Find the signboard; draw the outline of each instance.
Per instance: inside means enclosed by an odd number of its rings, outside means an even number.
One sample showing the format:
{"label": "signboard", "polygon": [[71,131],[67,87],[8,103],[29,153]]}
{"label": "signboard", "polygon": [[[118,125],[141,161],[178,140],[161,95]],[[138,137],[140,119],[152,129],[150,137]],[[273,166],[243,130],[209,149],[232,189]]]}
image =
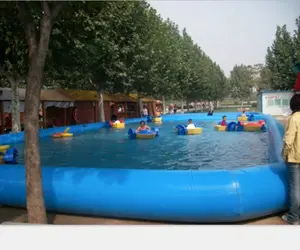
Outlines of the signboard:
{"label": "signboard", "polygon": [[290,115],[291,113],[291,109],[290,111],[289,104],[290,100],[294,93],[291,91],[269,91],[265,92],[261,92],[261,112],[266,114],[275,115]]}

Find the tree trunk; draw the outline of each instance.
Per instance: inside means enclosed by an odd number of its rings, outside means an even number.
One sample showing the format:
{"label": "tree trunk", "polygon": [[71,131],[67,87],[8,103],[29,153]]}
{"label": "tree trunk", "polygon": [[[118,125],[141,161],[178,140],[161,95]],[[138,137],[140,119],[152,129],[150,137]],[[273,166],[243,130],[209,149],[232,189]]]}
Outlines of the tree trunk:
{"label": "tree trunk", "polygon": [[99,90],[98,93],[98,102],[99,114],[100,122],[105,122],[105,118],[104,107],[103,97],[102,90]]}
{"label": "tree trunk", "polygon": [[166,106],[165,97],[163,94],[162,99],[162,104],[163,108],[162,113],[165,114],[166,112]]}
{"label": "tree trunk", "polygon": [[24,121],[25,137],[25,159],[26,181],[26,194],[28,218],[28,223],[39,224],[47,224],[47,219],[43,194],[40,161],[39,132],[39,121],[38,117],[40,102],[40,94],[44,76],[44,70],[52,27],[52,24],[65,3],[61,2],[53,4],[51,8],[46,0],[41,2],[42,11],[43,15],[40,21],[40,26],[38,30],[33,20],[30,7],[27,2],[18,1],[17,5],[19,17],[24,26],[28,47],[29,68],[28,72],[26,93],[25,100],[25,117]]}
{"label": "tree trunk", "polygon": [[47,224],[46,214],[42,186],[40,162],[39,131],[39,121],[38,116],[40,101],[40,93],[43,77],[43,66],[38,63],[31,63],[28,75],[28,85],[26,90],[25,105],[25,117],[24,121],[25,135],[25,157],[26,179],[26,185],[28,221],[30,223],[43,224]]}
{"label": "tree trunk", "polygon": [[12,76],[11,76],[9,77],[8,78],[9,82],[10,82],[12,94],[11,108],[12,120],[12,132],[19,132],[21,131],[20,118],[20,110],[19,93],[18,89],[19,81],[16,77]]}
{"label": "tree trunk", "polygon": [[181,103],[181,113],[184,113],[184,100],[182,98]]}
{"label": "tree trunk", "polygon": [[139,112],[141,118],[142,116],[143,106],[142,99],[139,95],[138,100]]}

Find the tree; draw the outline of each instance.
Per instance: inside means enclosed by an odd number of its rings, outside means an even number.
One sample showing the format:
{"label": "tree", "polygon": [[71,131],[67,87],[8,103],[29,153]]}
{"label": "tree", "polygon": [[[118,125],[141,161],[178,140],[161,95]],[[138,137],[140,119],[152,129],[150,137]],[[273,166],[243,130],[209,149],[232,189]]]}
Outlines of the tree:
{"label": "tree", "polygon": [[252,73],[253,83],[253,87],[256,89],[257,93],[260,93],[261,91],[270,89],[271,87],[272,81],[271,83],[272,77],[272,73],[265,65],[261,64],[256,64],[252,66],[251,65],[250,69]]}
{"label": "tree", "polygon": [[44,2],[17,2],[16,6],[18,10],[19,18],[24,27],[25,35],[28,47],[28,54],[29,68],[27,78],[27,86],[25,100],[25,119],[24,123],[25,127],[25,158],[26,180],[26,188],[28,219],[29,223],[46,224],[47,221],[41,179],[40,157],[39,138],[39,123],[38,114],[40,102],[40,94],[43,83],[45,61],[46,61],[48,47],[53,24],[56,18],[63,7],[64,2]]}
{"label": "tree", "polygon": [[18,92],[18,88],[20,85],[24,86],[24,75],[26,74],[28,62],[26,56],[27,51],[25,38],[24,37],[22,28],[16,20],[17,15],[17,11],[14,5],[10,2],[0,2],[0,32],[4,35],[0,37],[0,74],[6,84],[11,86],[12,92],[12,132],[18,132],[21,130],[20,121],[19,98]]}
{"label": "tree", "polygon": [[300,61],[300,15],[296,20],[296,29],[294,31],[293,40],[294,46],[294,50],[295,54],[294,57],[294,61]]}
{"label": "tree", "polygon": [[290,34],[287,30],[285,25],[282,27],[277,27],[277,29],[274,42],[273,42],[272,46],[267,49],[266,61],[266,65],[268,69],[272,72],[271,87],[274,89],[278,89],[283,90],[292,89],[295,82],[296,76],[292,71],[292,67],[295,55],[295,51],[294,44],[293,40]]}
{"label": "tree", "polygon": [[242,101],[249,98],[249,97],[252,92],[254,84],[253,83],[251,68],[250,66],[240,65],[235,65],[233,69],[230,73],[230,84],[231,90],[230,92],[232,97],[240,99]]}

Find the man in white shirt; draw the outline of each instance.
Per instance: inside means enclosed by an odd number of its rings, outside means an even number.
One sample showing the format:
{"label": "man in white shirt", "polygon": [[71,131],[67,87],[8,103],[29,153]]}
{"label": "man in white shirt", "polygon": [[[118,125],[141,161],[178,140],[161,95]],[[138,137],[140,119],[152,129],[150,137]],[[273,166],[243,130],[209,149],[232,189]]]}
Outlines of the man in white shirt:
{"label": "man in white shirt", "polygon": [[148,111],[146,107],[147,106],[143,106],[142,116],[143,115],[144,116],[148,116]]}
{"label": "man in white shirt", "polygon": [[195,126],[192,121],[192,119],[189,119],[188,122],[188,124],[186,128],[189,129],[194,129],[195,127]]}

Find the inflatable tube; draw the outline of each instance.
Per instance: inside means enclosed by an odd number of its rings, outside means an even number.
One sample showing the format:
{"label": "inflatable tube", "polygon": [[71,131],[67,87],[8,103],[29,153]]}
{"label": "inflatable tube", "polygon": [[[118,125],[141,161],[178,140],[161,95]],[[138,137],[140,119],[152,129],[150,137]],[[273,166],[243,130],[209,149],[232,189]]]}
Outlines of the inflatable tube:
{"label": "inflatable tube", "polygon": [[177,125],[175,128],[175,132],[179,135],[186,135],[187,134],[187,130],[185,126],[183,125]]}
{"label": "inflatable tube", "polygon": [[[44,198],[47,209],[55,212],[122,218],[184,222],[200,222],[205,223],[236,222],[255,218],[278,212],[286,207],[285,172],[284,166],[279,164],[274,165],[253,167],[237,170],[192,170],[186,171],[113,169],[58,167],[43,167],[42,172]],[[0,204],[21,207],[26,207],[25,177],[24,168],[4,165],[0,170]]]}
{"label": "inflatable tube", "polygon": [[247,114],[248,120],[249,121],[254,121],[255,120],[255,116],[252,114],[248,115]]}
{"label": "inflatable tube", "polygon": [[227,124],[227,131],[231,131],[230,132],[238,130],[237,129],[237,123],[235,122],[231,122]]}
{"label": "inflatable tube", "polygon": [[203,133],[202,132],[202,128],[201,127],[197,127],[192,129],[187,129],[187,135],[195,135]]}
{"label": "inflatable tube", "polygon": [[246,117],[244,117],[240,115],[236,118],[238,119],[236,120],[244,122],[249,121],[254,121],[255,119],[255,118],[254,114],[250,114],[246,115]]}
{"label": "inflatable tube", "polygon": [[16,148],[11,147],[8,145],[4,145],[0,146],[0,163],[9,164],[18,164],[17,161],[18,152]]}
{"label": "inflatable tube", "polygon": [[70,127],[67,128],[63,131],[65,132],[55,133],[51,136],[54,138],[72,137],[73,135],[73,133],[69,133]]}
{"label": "inflatable tube", "polygon": [[257,122],[248,122],[243,124],[244,128],[245,131],[249,132],[262,131],[266,131],[265,121],[264,120],[260,120]]}
{"label": "inflatable tube", "polygon": [[152,120],[152,122],[157,123],[161,123],[162,121],[162,117],[153,117]]}
{"label": "inflatable tube", "polygon": [[245,117],[239,116],[238,119],[238,121],[248,121],[248,117],[247,116]]}
{"label": "inflatable tube", "polygon": [[177,125],[175,128],[175,132],[179,135],[193,135],[200,134],[202,133],[202,129],[201,127],[197,127],[197,125],[195,125],[195,128],[191,129],[187,129],[187,127],[183,125]]}
{"label": "inflatable tube", "polygon": [[125,127],[125,123],[120,123],[122,122],[118,123],[113,123],[111,127],[113,128],[120,129],[124,129]]}
{"label": "inflatable tube", "polygon": [[128,135],[130,139],[151,139],[157,136],[158,136],[159,130],[158,128],[154,128],[149,131],[150,130],[144,130],[137,133],[136,132],[134,129],[130,128],[128,132]]}
{"label": "inflatable tube", "polygon": [[55,138],[62,138],[71,137],[74,135],[71,133],[55,133],[57,134],[53,134],[52,137]]}
{"label": "inflatable tube", "polygon": [[[42,166],[42,172],[43,191],[47,210],[58,212],[121,218],[182,222],[205,223],[236,222],[265,216],[283,211],[287,208],[287,171],[281,156],[282,140],[284,129],[282,125],[271,116],[255,113],[256,118],[265,119],[268,128],[269,148],[269,164],[261,166],[256,166],[232,170],[228,169],[218,170],[177,170],[115,169],[85,167],[83,168],[74,167]],[[20,207],[26,207],[26,190],[25,171],[23,165],[2,165],[0,169],[0,205],[6,205]],[[80,133],[90,130],[98,131],[100,127],[105,127],[105,122],[95,124],[88,124],[86,128],[80,125],[71,127],[73,133]],[[23,140],[23,132],[9,135],[0,135],[0,144],[8,144]],[[204,115],[193,114],[165,116],[163,119],[181,121],[191,117],[195,119],[212,119]],[[51,136],[52,132],[57,132],[61,129],[56,128],[52,129],[46,129],[40,132],[42,137]],[[228,119],[235,119],[237,113],[227,113]],[[142,119],[126,120],[126,123],[138,122]],[[213,121],[222,119],[221,115],[215,115]]]}
{"label": "inflatable tube", "polygon": [[218,125],[214,125],[214,128],[218,131],[226,131],[227,127],[225,126]]}

